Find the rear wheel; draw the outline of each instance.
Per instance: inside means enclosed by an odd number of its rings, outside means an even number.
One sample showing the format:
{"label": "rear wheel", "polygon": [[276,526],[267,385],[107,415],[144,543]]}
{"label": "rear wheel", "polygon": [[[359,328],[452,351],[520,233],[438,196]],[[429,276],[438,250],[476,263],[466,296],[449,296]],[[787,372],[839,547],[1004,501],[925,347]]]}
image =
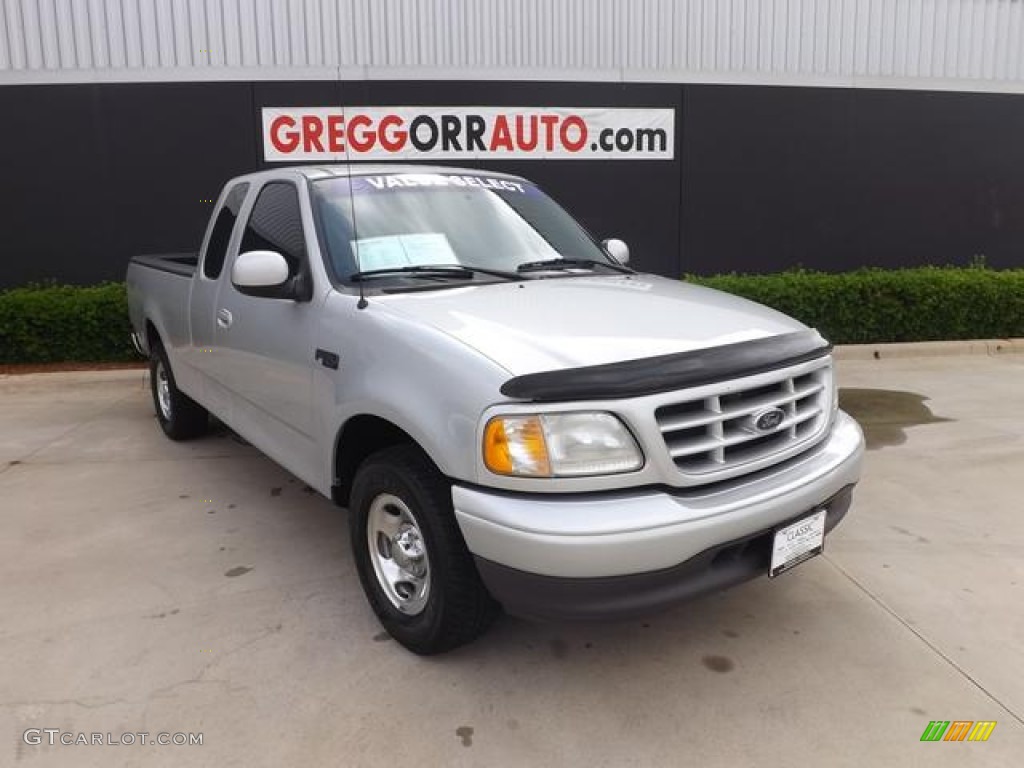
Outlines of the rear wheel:
{"label": "rear wheel", "polygon": [[449,483],[418,448],[409,445],[387,448],[369,457],[358,470],[353,483],[349,517],[354,558],[365,593],[380,622],[395,639],[412,652],[423,655],[437,654],[470,642],[485,631],[499,610],[481,581],[454,517]]}
{"label": "rear wheel", "polygon": [[168,360],[166,352],[158,341],[151,349],[150,370],[150,381],[154,407],[158,421],[165,434],[173,440],[185,440],[195,438],[205,434],[208,428],[209,418],[207,411],[177,388]]}

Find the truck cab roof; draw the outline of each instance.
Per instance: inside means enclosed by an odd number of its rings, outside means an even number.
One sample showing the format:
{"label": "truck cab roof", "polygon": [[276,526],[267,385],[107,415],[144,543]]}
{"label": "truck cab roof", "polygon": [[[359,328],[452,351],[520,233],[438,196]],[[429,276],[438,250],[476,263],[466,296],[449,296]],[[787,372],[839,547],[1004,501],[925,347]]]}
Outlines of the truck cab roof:
{"label": "truck cab roof", "polygon": [[271,178],[279,178],[284,174],[293,173],[311,180],[375,175],[422,174],[484,175],[488,177],[531,183],[523,177],[510,174],[478,169],[437,165],[379,163],[340,163],[336,164],[290,165],[269,168],[265,170],[236,177],[235,181],[259,182]]}

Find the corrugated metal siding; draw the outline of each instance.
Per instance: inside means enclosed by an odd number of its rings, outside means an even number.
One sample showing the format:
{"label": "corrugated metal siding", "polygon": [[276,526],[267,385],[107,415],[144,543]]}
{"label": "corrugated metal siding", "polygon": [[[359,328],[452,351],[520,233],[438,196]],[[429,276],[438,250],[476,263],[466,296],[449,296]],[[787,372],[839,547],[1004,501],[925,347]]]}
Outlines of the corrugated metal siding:
{"label": "corrugated metal siding", "polygon": [[0,83],[119,80],[274,79],[301,77],[426,78],[788,83],[1024,91],[1024,0],[0,0]]}

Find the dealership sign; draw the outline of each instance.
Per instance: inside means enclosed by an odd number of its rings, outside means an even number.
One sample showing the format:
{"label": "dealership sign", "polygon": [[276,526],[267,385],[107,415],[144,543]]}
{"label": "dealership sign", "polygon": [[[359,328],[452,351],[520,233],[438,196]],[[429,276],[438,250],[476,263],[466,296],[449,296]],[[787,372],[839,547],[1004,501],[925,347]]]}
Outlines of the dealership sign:
{"label": "dealership sign", "polygon": [[444,107],[330,107],[326,108],[263,108],[262,115],[264,157],[268,162],[373,160],[546,159],[590,159],[671,160],[674,156],[674,109],[594,108]]}

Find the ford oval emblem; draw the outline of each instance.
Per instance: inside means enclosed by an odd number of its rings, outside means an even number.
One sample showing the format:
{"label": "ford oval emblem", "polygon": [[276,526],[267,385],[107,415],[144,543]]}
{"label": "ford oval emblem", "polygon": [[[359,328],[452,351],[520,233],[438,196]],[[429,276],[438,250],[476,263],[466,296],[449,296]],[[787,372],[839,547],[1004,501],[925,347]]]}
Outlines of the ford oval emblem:
{"label": "ford oval emblem", "polygon": [[784,420],[785,416],[785,412],[780,408],[776,407],[771,407],[759,411],[755,413],[752,421],[755,429],[759,432],[766,433],[777,429]]}

